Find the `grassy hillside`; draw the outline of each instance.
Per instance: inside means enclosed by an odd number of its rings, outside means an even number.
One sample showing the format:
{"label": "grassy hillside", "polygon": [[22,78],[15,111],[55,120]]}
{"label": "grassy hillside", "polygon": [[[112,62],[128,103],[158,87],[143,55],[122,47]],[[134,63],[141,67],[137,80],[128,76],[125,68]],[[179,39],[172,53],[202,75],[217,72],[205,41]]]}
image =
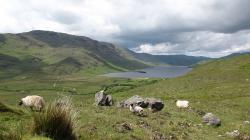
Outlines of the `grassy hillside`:
{"label": "grassy hillside", "polygon": [[[82,36],[76,36],[68,34],[49,31],[43,31],[37,30],[29,32],[16,34],[0,34],[0,78],[14,77],[18,75],[24,75],[32,73],[35,75],[49,75],[47,74],[56,75],[69,75],[73,74],[84,75],[93,75],[103,73],[118,71],[123,71],[148,67],[152,65],[192,65],[204,60],[209,59],[204,57],[197,57],[177,55],[169,56],[156,56],[148,54],[139,54],[118,46],[105,42],[101,42]],[[9,67],[5,67],[6,64]]]}
{"label": "grassy hillside", "polygon": [[[250,121],[250,55],[241,55],[225,59],[216,60],[196,66],[193,71],[184,76],[171,79],[127,79],[96,77],[78,79],[70,77],[66,77],[59,79],[55,77],[42,77],[34,79],[30,78],[23,79],[16,77],[15,79],[1,80],[0,90],[1,102],[15,108],[21,108],[16,105],[18,100],[26,95],[35,94],[43,96],[47,103],[58,97],[65,95],[71,95],[77,110],[79,110],[78,125],[77,132],[81,139],[184,139],[225,140],[232,139],[224,135],[227,131],[239,130],[241,134],[237,139],[249,139],[250,135],[250,124],[245,124],[244,121]],[[134,95],[139,95],[145,97],[153,97],[162,99],[165,104],[165,108],[161,112],[152,113],[147,109],[148,117],[139,117],[134,115],[127,109],[121,109],[114,106],[110,107],[96,107],[94,104],[94,93],[107,87],[108,91],[113,97],[115,102],[126,99]],[[23,126],[28,128],[24,130],[24,138],[30,139],[32,135],[29,130],[31,126],[26,124],[32,124],[32,120],[28,110],[23,109],[26,113],[18,115],[11,115],[7,112],[0,112],[0,120],[3,125],[8,124],[11,128],[21,121],[30,123],[24,123]],[[201,112],[211,112],[218,116],[222,121],[221,127],[213,127],[202,124]],[[190,101],[190,105],[193,109],[185,109],[181,110],[176,107],[174,101],[177,99],[185,99]],[[129,125],[132,130],[128,130],[121,125],[125,123]],[[66,61],[72,61],[77,64],[73,58]],[[72,89],[76,92],[72,95]]]}
{"label": "grassy hillside", "polygon": [[[59,74],[70,74],[88,70],[89,68],[93,69],[94,67],[103,69],[116,70],[121,70],[138,69],[147,67],[147,65],[141,62],[122,56],[121,51],[119,48],[109,43],[101,42],[85,37],[53,32],[45,31],[31,31],[31,32],[16,34],[1,34],[0,39],[0,43],[1,65],[11,65],[12,69],[20,72],[13,72],[14,75],[21,72],[34,71],[33,70],[37,73],[39,68],[40,73]],[[13,58],[17,62],[10,63],[9,61],[14,61]],[[31,68],[23,65],[28,64]],[[35,64],[40,65],[34,67],[34,63]],[[5,70],[9,70],[7,66]],[[25,67],[25,71],[21,69]]]}

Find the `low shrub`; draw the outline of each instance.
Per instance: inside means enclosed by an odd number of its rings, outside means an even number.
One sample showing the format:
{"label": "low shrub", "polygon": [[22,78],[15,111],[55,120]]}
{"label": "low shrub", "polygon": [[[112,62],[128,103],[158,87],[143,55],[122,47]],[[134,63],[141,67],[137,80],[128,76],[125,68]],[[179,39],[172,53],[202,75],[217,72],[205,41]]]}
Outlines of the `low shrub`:
{"label": "low shrub", "polygon": [[72,104],[71,98],[67,97],[63,97],[63,98],[55,100],[55,101],[51,103],[46,107],[44,111],[40,112],[35,112],[33,113],[34,123],[33,132],[38,135],[42,135],[57,140],[73,140],[77,139],[75,132],[76,126],[76,120],[77,112],[74,108]]}

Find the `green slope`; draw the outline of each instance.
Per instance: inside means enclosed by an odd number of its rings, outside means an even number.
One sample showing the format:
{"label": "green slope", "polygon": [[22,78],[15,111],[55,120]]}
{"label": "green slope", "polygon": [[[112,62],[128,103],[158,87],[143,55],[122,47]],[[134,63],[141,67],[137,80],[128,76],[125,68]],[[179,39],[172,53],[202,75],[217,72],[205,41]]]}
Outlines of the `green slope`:
{"label": "green slope", "polygon": [[[27,95],[35,94],[43,96],[47,103],[59,96],[68,95],[70,90],[75,89],[77,93],[72,96],[74,103],[80,114],[78,120],[79,128],[76,133],[82,137],[79,139],[174,139],[183,140],[181,139],[200,140],[225,140],[232,139],[224,135],[226,132],[230,132],[234,130],[239,130],[241,134],[237,139],[245,139],[250,136],[250,129],[249,124],[245,124],[244,121],[250,121],[250,55],[241,55],[233,57],[215,60],[195,66],[193,71],[184,76],[171,79],[115,79],[103,77],[95,77],[79,79],[61,79],[57,80],[52,78],[20,79],[1,80],[0,90],[1,102],[11,106],[16,106],[18,99]],[[108,91],[116,102],[126,99],[136,94],[145,97],[153,97],[162,99],[165,104],[164,110],[152,114],[149,110],[145,110],[149,115],[146,117],[140,117],[136,116],[127,109],[117,108],[115,105],[111,107],[97,107],[93,105],[94,101],[94,93],[104,88],[108,86]],[[32,118],[27,114],[26,118],[23,116],[13,119],[13,115],[5,112],[0,113],[0,120],[2,124],[16,124],[21,119],[25,122],[23,127],[29,127],[25,131],[25,135],[32,135],[29,131],[31,126],[26,124],[30,124]],[[211,112],[218,116],[222,121],[221,127],[212,127],[202,123],[201,112]],[[175,99],[182,99],[189,100],[192,109],[178,109],[175,105]],[[125,122],[131,125],[133,130],[127,130],[120,132],[119,125]],[[74,58],[70,58],[62,61],[74,63],[74,67],[78,66],[78,62]],[[5,118],[12,118],[11,121]]]}
{"label": "green slope", "polygon": [[[230,139],[224,134],[229,131],[238,130],[242,133],[239,139],[245,136],[250,136],[250,129],[249,125],[244,124],[244,121],[250,121],[250,115],[249,113],[250,107],[250,55],[245,54],[225,59],[220,59],[196,66],[193,71],[184,76],[172,79],[167,79],[154,84],[137,88],[126,93],[127,96],[137,94],[143,96],[152,96],[163,99],[166,104],[166,109],[173,117],[169,118],[166,120],[162,119],[166,124],[162,126],[161,133],[166,134],[173,134],[180,139]],[[201,116],[197,114],[202,111],[207,112],[211,112],[217,115],[222,121],[222,126],[218,128],[215,128],[207,126],[195,126],[202,122]],[[177,110],[174,101],[177,99],[182,99],[189,100],[194,111],[185,111]],[[171,121],[175,124],[178,122],[190,123],[192,125],[185,129],[175,130],[179,126],[172,125],[168,125]],[[222,137],[217,136],[222,134]]]}
{"label": "green slope", "polygon": [[[1,34],[0,39],[0,53],[6,56],[13,57],[18,60],[24,62],[24,61],[28,63],[27,58],[34,58],[41,61],[44,65],[40,67],[40,70],[45,73],[51,72],[54,74],[69,74],[74,73],[94,67],[104,67],[105,69],[116,70],[121,70],[138,69],[147,67],[148,65],[130,58],[122,56],[120,49],[109,43],[101,42],[85,37],[47,31],[31,31],[31,32],[16,34]],[[64,66],[66,66],[64,71],[63,68]],[[76,65],[76,63],[80,63]]]}
{"label": "green slope", "polygon": [[26,56],[22,58],[24,59],[19,59],[19,58],[3,54],[0,53],[0,78],[10,78],[14,76],[16,76],[23,73],[36,72],[41,72],[41,68],[45,65],[41,60],[41,59],[34,57],[30,56]]}
{"label": "green slope", "polygon": [[195,56],[179,55],[153,55],[145,53],[136,53],[130,50],[126,49],[124,49],[124,52],[126,52],[126,55],[134,58],[143,62],[145,62],[149,64],[158,65],[167,65],[184,66],[191,66],[204,61],[212,60],[211,58],[199,56]]}

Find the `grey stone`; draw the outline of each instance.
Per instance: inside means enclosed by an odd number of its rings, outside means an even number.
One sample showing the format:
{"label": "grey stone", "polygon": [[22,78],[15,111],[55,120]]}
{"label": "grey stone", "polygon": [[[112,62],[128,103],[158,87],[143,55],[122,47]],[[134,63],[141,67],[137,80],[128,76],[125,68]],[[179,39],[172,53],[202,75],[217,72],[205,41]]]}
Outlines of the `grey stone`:
{"label": "grey stone", "polygon": [[215,114],[210,113],[206,113],[202,118],[204,123],[208,124],[209,125],[216,126],[220,126],[221,124],[221,120],[214,115]]}
{"label": "grey stone", "polygon": [[104,106],[111,106],[113,104],[112,97],[112,96],[105,93],[104,94],[104,90],[103,90],[101,91],[100,91],[95,94],[95,101],[97,105]]}
{"label": "grey stone", "polygon": [[143,98],[137,95],[135,95],[133,96],[128,99],[124,101],[119,102],[117,105],[119,107],[123,107],[128,108],[131,104],[138,105],[144,108],[146,108],[148,106],[145,102]]}

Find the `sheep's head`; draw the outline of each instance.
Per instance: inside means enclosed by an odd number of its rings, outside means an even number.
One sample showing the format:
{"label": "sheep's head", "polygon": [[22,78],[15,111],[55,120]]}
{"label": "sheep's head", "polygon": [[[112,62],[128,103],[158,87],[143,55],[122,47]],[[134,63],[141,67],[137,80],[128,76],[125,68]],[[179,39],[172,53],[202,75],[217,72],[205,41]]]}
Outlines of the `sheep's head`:
{"label": "sheep's head", "polygon": [[20,107],[23,103],[22,100],[20,100],[19,103]]}

